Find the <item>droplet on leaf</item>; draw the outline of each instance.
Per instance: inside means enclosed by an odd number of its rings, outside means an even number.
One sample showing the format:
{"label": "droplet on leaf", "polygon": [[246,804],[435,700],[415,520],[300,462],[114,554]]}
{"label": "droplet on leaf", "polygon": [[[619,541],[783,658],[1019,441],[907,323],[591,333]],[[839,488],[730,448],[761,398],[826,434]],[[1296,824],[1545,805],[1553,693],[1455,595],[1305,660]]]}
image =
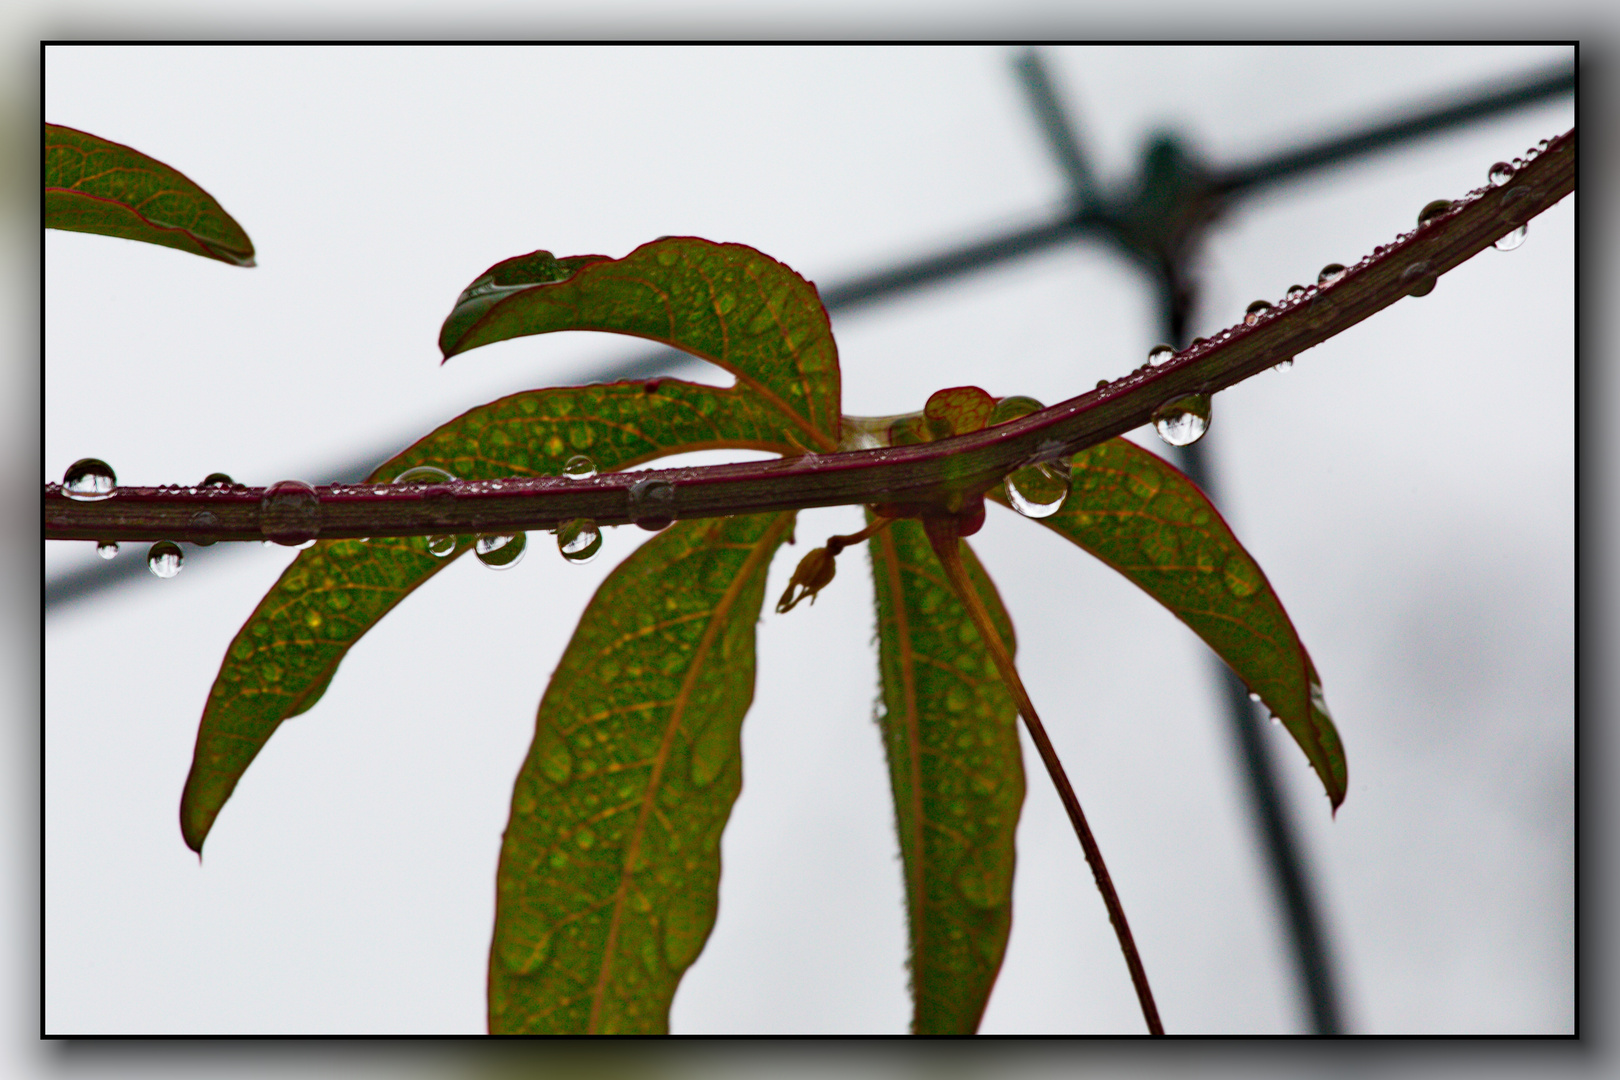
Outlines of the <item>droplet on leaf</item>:
{"label": "droplet on leaf", "polygon": [[64,496],[77,501],[98,501],[110,497],[116,491],[116,480],[114,472],[105,462],[94,458],[84,458],[73,463],[65,472],[62,483]]}

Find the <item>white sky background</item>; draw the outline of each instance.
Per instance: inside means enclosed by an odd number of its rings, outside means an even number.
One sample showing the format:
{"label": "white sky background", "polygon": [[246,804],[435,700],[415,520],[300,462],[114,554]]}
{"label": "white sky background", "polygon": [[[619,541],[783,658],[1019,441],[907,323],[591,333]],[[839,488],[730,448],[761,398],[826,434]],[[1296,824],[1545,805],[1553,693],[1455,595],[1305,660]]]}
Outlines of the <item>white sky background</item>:
{"label": "white sky background", "polygon": [[[47,235],[44,479],[86,454],[106,458],[126,484],[193,482],[214,469],[258,485],[397,447],[468,407],[515,390],[577,380],[646,346],[607,335],[558,335],[501,343],[438,366],[436,330],[459,290],[493,261],[534,249],[619,256],[659,234],[692,234],[754,245],[824,285],[1042,216],[1063,199],[1062,179],[1017,90],[1006,49],[52,49],[45,116],[149,152],[203,184],[251,233],[261,265],[245,271],[148,245],[62,232]],[[1324,904],[1355,1032],[1564,1033],[1573,1027],[1574,197],[1534,221],[1520,250],[1485,253],[1354,330],[1218,397],[1211,434],[1228,518],[1276,587],[1315,660],[1347,748],[1352,787],[1336,822],[1292,742],[1272,731]],[[256,547],[52,616],[45,634],[45,1001],[47,1029],[62,1033],[473,1033],[484,1029],[484,982],[500,833],[544,684],[592,590],[644,534],[619,528],[592,565],[568,566],[537,532],[525,563],[501,575],[463,558],[356,645],[321,703],[277,732],[218,819],[202,868],[181,841],[175,814],[202,704],[227,642],[291,555]],[[1202,644],[1136,588],[1032,524],[995,510],[975,543],[1019,628],[1020,664],[1099,835],[1171,1032],[1252,1033],[1299,1031],[1302,1015]],[[678,1033],[902,1032],[908,1022],[899,855],[872,706],[877,690],[869,573],[857,555],[815,605],[761,620],[756,702],[744,726],[744,788],[726,833],[719,924],[675,1000]],[[1236,162],[1567,56],[1560,48],[1094,50],[1047,53],[1106,183],[1124,181],[1150,128],[1172,124],[1215,164]],[[1102,247],[1077,245],[835,319],[850,414],[918,409],[933,389],[967,383],[1055,402],[1136,367],[1159,336],[1148,284]],[[1241,207],[1211,236],[1199,333],[1408,229],[1422,204],[1480,186],[1488,166],[1574,124],[1568,98],[1280,189]],[[1012,939],[984,1031],[1138,1033],[1142,1023],[1102,907],[1050,785],[1030,752]],[[856,526],[858,509],[807,511],[766,592],[775,598],[803,547]],[[51,544],[48,575],[86,563],[90,544]]]}

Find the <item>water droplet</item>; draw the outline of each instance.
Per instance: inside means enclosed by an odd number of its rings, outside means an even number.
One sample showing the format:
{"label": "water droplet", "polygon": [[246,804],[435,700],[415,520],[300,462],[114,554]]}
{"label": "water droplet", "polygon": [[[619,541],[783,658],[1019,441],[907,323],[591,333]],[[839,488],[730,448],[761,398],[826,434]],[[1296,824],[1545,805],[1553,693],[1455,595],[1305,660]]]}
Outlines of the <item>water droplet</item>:
{"label": "water droplet", "polygon": [[1317,281],[1318,285],[1324,287],[1336,283],[1345,277],[1347,270],[1342,264],[1330,263],[1322,268],[1319,273]]}
{"label": "water droplet", "polygon": [[442,558],[449,556],[457,549],[457,538],[453,535],[434,535],[426,538],[427,551],[435,557]]}
{"label": "water droplet", "polygon": [[228,489],[235,485],[235,481],[227,474],[222,472],[214,472],[205,477],[200,486],[204,489]]}
{"label": "water droplet", "polygon": [[1192,339],[1189,348],[1195,348],[1206,343],[1208,339],[1203,337],[1196,337]]}
{"label": "water droplet", "polygon": [[1175,349],[1167,344],[1158,344],[1146,355],[1150,367],[1160,366],[1174,357]]}
{"label": "water droplet", "polygon": [[97,543],[96,553],[102,560],[111,560],[119,553],[119,546],[116,542],[108,541]]}
{"label": "water droplet", "polygon": [[1051,516],[1061,508],[1070,491],[1070,470],[1067,462],[1059,459],[1022,468],[1008,475],[1004,480],[1004,488],[1009,502],[1016,511],[1029,518],[1039,519]]}
{"label": "water droplet", "polygon": [[562,469],[562,475],[570,479],[584,480],[592,478],[597,475],[597,470],[593,461],[585,455],[574,455],[567,460]]}
{"label": "water droplet", "polygon": [[1298,284],[1293,284],[1286,290],[1286,297],[1290,300],[1296,300],[1303,296],[1307,290],[1305,286]]}
{"label": "water droplet", "polygon": [[1186,446],[1196,442],[1203,436],[1209,427],[1211,411],[1211,397],[1206,394],[1196,394],[1173,400],[1160,407],[1152,415],[1153,426],[1162,440],[1173,446]]}
{"label": "water droplet", "polygon": [[1431,273],[1432,264],[1426,260],[1410,264],[1402,271],[1401,282],[1410,286],[1405,290],[1407,295],[1418,297],[1425,296],[1432,292],[1437,282],[1437,277]]}
{"label": "water droplet", "polygon": [[166,579],[176,576],[182,567],[183,555],[178,545],[170,541],[159,541],[150,548],[147,557],[148,569],[157,577]]}
{"label": "water droplet", "polygon": [[77,501],[97,501],[110,497],[116,491],[116,479],[113,469],[100,459],[86,458],[75,462],[65,472],[62,483],[64,496]]}
{"label": "water droplet", "polygon": [[646,477],[635,482],[628,490],[628,515],[636,525],[649,531],[659,531],[671,524],[675,518],[674,504],[675,498],[675,489],[669,481],[651,477]]}
{"label": "water droplet", "polygon": [[1039,400],[1027,396],[1017,395],[1000,399],[991,415],[989,426],[1004,424],[1041,410],[1045,407]]}
{"label": "water droplet", "polygon": [[484,565],[498,570],[506,569],[517,564],[523,557],[526,547],[526,533],[519,532],[515,534],[499,535],[481,535],[476,540],[474,546],[476,556]]}
{"label": "water droplet", "polygon": [[1275,726],[1281,726],[1281,720],[1279,716],[1274,715],[1270,717],[1270,723]]}
{"label": "water droplet", "polygon": [[1243,321],[1246,326],[1253,326],[1257,324],[1263,314],[1273,309],[1269,302],[1262,300],[1257,300],[1247,307]]}
{"label": "water droplet", "polygon": [[1417,219],[1417,224],[1421,227],[1426,225],[1434,219],[1450,210],[1453,204],[1449,199],[1436,199],[1425,205],[1419,213]]}
{"label": "water droplet", "polygon": [[1515,174],[1515,168],[1508,163],[1499,161],[1492,165],[1488,172],[1488,181],[1494,187],[1498,187],[1508,182]]}
{"label": "water droplet", "polygon": [[1248,695],[1250,701],[1257,703],[1262,700],[1261,696],[1259,693],[1251,691]]}
{"label": "water droplet", "polygon": [[586,518],[570,520],[557,528],[557,540],[560,551],[564,558],[576,563],[590,562],[602,548],[602,535],[594,520]]}
{"label": "water droplet", "polygon": [[268,488],[261,502],[261,532],[265,538],[281,545],[300,547],[312,542],[319,532],[319,501],[317,493],[310,485],[294,480],[283,480]]}
{"label": "water droplet", "polygon": [[210,511],[199,511],[192,516],[189,523],[191,532],[190,541],[198,546],[209,546],[215,543],[218,538],[216,531],[220,524],[219,518]]}
{"label": "water droplet", "polygon": [[450,473],[440,468],[432,466],[415,466],[402,472],[396,476],[392,482],[396,484],[437,484],[454,482],[456,478]]}
{"label": "water droplet", "polygon": [[1505,235],[1496,241],[1494,246],[1497,250],[1508,251],[1513,250],[1522,245],[1526,237],[1528,228],[1528,221],[1512,232]]}
{"label": "water droplet", "polygon": [[1319,712],[1331,722],[1332,717],[1327,705],[1322,688],[1319,683],[1313,680],[1309,687],[1312,709]]}
{"label": "water droplet", "polygon": [[1099,390],[1105,388],[1110,385],[1110,380],[1106,379],[1099,379],[1096,384],[1095,389]]}

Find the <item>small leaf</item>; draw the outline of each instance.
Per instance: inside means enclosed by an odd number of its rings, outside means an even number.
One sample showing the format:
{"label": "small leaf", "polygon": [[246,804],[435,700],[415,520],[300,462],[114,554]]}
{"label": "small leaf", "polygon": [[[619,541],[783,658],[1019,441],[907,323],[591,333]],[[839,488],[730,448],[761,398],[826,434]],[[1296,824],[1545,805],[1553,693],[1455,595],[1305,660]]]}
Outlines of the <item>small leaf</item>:
{"label": "small leaf", "polygon": [[497,876],[497,912],[490,962],[489,1026],[492,1033],[664,1033],[678,981],[706,943],[717,912],[721,834],[741,785],[740,725],[753,697],[756,630],[770,558],[791,530],[795,515],[789,513],[679,522],[645,544],[611,574],[586,610],[540,705],[535,739],[517,781]]}
{"label": "small leaf", "polygon": [[45,227],[95,233],[162,245],[240,266],[254,266],[254,247],[242,227],[204,190],[176,170],[133,149],[71,128],[49,124],[45,125]]}
{"label": "small leaf", "polygon": [[[838,446],[840,388],[837,353],[827,316],[814,286],[786,266],[749,247],[678,236],[643,245],[621,260],[599,260],[595,255],[553,260],[543,251],[524,256],[528,270],[502,286],[491,275],[514,260],[494,266],[465,291],[441,330],[440,347],[446,358],[480,346],[517,337],[566,330],[599,330],[633,335],[668,344],[726,368],[744,386],[799,422],[797,437],[805,450],[832,451]],[[564,280],[533,284],[526,281],[573,270]],[[490,295],[499,295],[494,302],[473,310]],[[485,289],[512,291],[478,293],[481,281]]]}
{"label": "small leaf", "polygon": [[[298,555],[254,611],[228,648],[201,719],[194,759],[181,802],[182,831],[189,847],[199,851],[216,817],[246,769],[282,720],[311,708],[349,648],[408,594],[461,555],[471,544],[466,537],[455,554],[441,559],[427,553],[424,538],[378,538],[366,543],[356,540],[320,541]],[[374,471],[368,483],[387,482],[409,467],[432,464],[466,480],[559,474],[571,455],[588,454],[601,472],[619,469],[685,450],[736,447],[794,453],[776,418],[762,412],[751,394],[665,378],[654,395],[638,382],[524,392],[475,409],[449,422]]]}
{"label": "small leaf", "polygon": [[[976,1031],[1002,962],[1010,928],[1015,834],[1025,788],[1014,703],[970,618],[944,577],[920,522],[899,519],[870,541],[878,619],[883,706],[880,723],[889,764],[906,881],[915,1034],[970,1034]],[[964,542],[962,549],[968,572],[1009,648],[1014,646],[1013,629],[992,583]]]}
{"label": "small leaf", "polygon": [[934,392],[926,402],[923,417],[930,440],[936,440],[983,430],[989,423],[996,409],[996,399],[977,386],[965,386],[944,389]]}
{"label": "small leaf", "polygon": [[[1075,454],[1071,461],[1071,492],[1062,509],[1039,523],[1076,543],[1130,579],[1190,627],[1216,652],[1284,724],[1316,771],[1336,811],[1348,789],[1344,751],[1321,694],[1320,682],[1309,656],[1265,576],[1200,489],[1168,462],[1124,439],[1118,437]],[[992,496],[1005,504],[1005,497],[996,491]]]}

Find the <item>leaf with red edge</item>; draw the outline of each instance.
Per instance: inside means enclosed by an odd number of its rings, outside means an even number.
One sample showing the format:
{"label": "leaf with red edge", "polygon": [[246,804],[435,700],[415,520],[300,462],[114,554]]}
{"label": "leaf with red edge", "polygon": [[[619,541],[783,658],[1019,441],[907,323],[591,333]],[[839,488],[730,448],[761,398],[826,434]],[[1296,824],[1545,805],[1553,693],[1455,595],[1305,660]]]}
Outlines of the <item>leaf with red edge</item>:
{"label": "leaf with red edge", "polygon": [[510,274],[511,284],[501,285],[496,274],[515,260],[495,265],[464,292],[441,331],[440,346],[446,359],[476,347],[523,336],[566,330],[592,330],[628,334],[667,344],[719,365],[737,377],[738,384],[798,421],[797,439],[805,451],[827,452],[838,449],[840,386],[838,358],[826,312],[813,285],[786,266],[750,247],[676,236],[640,246],[623,259],[602,260],[590,255],[556,260],[543,251],[529,254],[523,272]]}
{"label": "leaf with red edge", "polygon": [[180,172],[133,149],[69,127],[45,125],[45,227],[113,236],[166,246],[235,265],[254,266],[254,248],[247,234],[213,197]]}
{"label": "leaf with red edge", "polygon": [[[1168,462],[1120,437],[1076,453],[1071,462],[1072,489],[1061,510],[1039,523],[1074,542],[1131,580],[1185,623],[1217,653],[1280,720],[1304,752],[1336,810],[1347,793],[1347,768],[1343,748],[1322,694],[1319,676],[1281,603],[1255,561],[1242,546],[1202,491]],[[991,496],[1006,504],[998,491]]]}

